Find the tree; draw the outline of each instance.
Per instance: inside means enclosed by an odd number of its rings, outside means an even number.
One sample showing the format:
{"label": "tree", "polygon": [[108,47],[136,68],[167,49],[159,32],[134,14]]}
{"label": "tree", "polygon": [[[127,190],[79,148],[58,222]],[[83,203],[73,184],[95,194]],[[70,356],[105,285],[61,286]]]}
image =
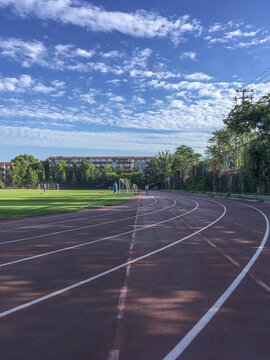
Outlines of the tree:
{"label": "tree", "polygon": [[17,185],[18,186],[23,186],[26,181],[26,179],[25,179],[29,165],[29,164],[25,159],[23,156],[19,156],[14,159],[11,161],[15,163],[14,164],[11,168],[9,176],[12,183]]}
{"label": "tree", "polygon": [[264,96],[255,104],[246,101],[239,105],[235,106],[224,121],[228,128],[238,136],[244,135],[249,137],[249,145],[250,147],[248,152],[249,158],[248,165],[249,171],[256,180],[257,184],[261,187],[262,183],[269,184],[270,178],[270,99],[270,93],[269,95]]}
{"label": "tree", "polygon": [[265,141],[269,141],[270,131],[270,93],[269,95],[264,96],[255,104],[245,101],[240,105],[236,105],[233,109],[224,120],[225,125],[237,134],[242,134],[246,133],[249,134],[254,133],[261,137]]}
{"label": "tree", "polygon": [[65,184],[67,179],[67,169],[68,167],[64,160],[61,160],[57,166],[55,170],[55,180],[61,184]]}
{"label": "tree", "polygon": [[95,181],[95,166],[90,162],[85,159],[84,159],[79,169],[79,179],[80,183],[86,186],[89,186],[94,185]]}
{"label": "tree", "polygon": [[26,181],[27,185],[31,185],[32,186],[37,184],[39,180],[39,175],[38,177],[37,171],[33,170],[30,166],[27,171],[26,177]]}
{"label": "tree", "polygon": [[201,156],[201,154],[197,153],[195,153],[193,149],[190,147],[183,145],[182,145],[177,148],[175,153],[172,158],[172,163],[171,168],[173,172],[182,172],[195,165],[198,163]]}
{"label": "tree", "polygon": [[165,150],[167,151],[161,152],[159,152],[157,156],[152,159],[151,160],[145,172],[146,176],[146,181],[151,185],[157,185],[162,187],[165,181],[166,177],[168,177],[171,173],[171,164],[172,156],[169,151]]}

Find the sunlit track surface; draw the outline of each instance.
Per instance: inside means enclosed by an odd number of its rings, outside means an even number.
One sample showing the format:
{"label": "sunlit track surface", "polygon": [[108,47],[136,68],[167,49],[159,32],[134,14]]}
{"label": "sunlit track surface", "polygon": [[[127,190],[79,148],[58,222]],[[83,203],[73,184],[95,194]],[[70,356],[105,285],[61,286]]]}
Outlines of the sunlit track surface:
{"label": "sunlit track surface", "polygon": [[[269,245],[268,241],[270,204],[256,204],[174,193],[154,192],[147,195],[143,193],[128,203],[111,208],[107,211],[96,210],[52,216],[11,223],[17,231],[9,231],[9,224],[0,224],[0,241],[5,242],[34,237],[30,240],[1,245],[0,263],[10,265],[0,268],[0,340],[0,359],[118,359],[122,360],[167,359],[270,359],[269,333],[270,299]],[[199,326],[209,310],[213,315],[209,321]],[[225,292],[235,283],[235,287],[229,296],[224,300]],[[218,309],[212,307],[221,297],[224,301]],[[234,281],[247,269],[239,284]],[[37,237],[54,232],[59,234]],[[37,257],[48,252],[52,254]]]}

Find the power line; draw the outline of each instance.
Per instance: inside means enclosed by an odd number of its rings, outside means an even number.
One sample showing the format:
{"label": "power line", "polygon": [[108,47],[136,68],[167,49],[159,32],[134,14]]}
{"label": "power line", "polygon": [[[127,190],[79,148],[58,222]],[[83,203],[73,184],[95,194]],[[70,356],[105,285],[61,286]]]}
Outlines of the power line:
{"label": "power line", "polygon": [[[253,89],[256,89],[260,87],[261,85],[266,84],[267,80],[266,81],[258,83],[257,83]],[[260,81],[261,81],[270,76],[270,73],[268,74],[261,79]]]}
{"label": "power line", "polygon": [[[270,70],[270,65],[268,68],[258,75],[251,80],[243,86],[245,87],[251,83],[255,80],[257,79],[262,75],[269,70]],[[258,82],[260,81],[259,79]]]}

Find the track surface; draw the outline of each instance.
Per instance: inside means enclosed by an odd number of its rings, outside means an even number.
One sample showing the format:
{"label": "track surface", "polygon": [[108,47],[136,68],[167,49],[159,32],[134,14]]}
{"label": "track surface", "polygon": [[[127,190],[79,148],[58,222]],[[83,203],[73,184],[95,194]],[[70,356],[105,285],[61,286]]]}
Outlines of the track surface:
{"label": "track surface", "polygon": [[269,228],[270,204],[264,204],[162,192],[155,192],[148,194],[143,193],[121,206],[0,223],[0,358],[7,360],[63,360],[147,360],[152,359],[217,360],[270,360],[270,271]]}

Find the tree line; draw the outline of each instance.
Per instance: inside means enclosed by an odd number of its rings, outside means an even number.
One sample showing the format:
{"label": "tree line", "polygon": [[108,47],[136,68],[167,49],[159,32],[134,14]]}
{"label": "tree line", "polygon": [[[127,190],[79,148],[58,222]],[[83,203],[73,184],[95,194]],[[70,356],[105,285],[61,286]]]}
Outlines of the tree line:
{"label": "tree line", "polygon": [[20,155],[11,160],[14,164],[11,168],[5,183],[1,182],[0,186],[32,187],[34,187],[39,183],[52,182],[59,183],[61,187],[86,188],[107,188],[113,185],[120,178],[127,178],[134,184],[140,187],[143,187],[145,183],[145,176],[140,172],[127,172],[122,166],[115,171],[107,163],[103,169],[99,169],[85,159],[82,162],[79,167],[74,164],[70,167],[62,159],[57,166],[49,166],[49,160],[39,160],[32,155],[24,154],[25,155]]}

